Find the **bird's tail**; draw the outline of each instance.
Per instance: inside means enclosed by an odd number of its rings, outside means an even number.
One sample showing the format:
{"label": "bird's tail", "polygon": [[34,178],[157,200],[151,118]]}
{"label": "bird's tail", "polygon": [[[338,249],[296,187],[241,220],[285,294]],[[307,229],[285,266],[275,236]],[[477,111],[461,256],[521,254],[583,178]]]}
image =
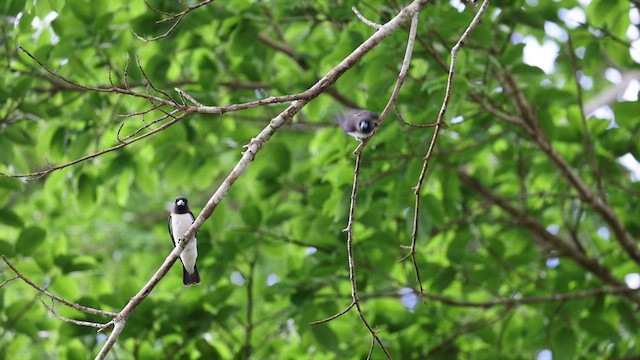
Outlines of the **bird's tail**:
{"label": "bird's tail", "polygon": [[197,267],[194,266],[194,272],[190,274],[183,266],[183,284],[186,286],[192,286],[200,284],[201,281],[199,275],[197,268]]}

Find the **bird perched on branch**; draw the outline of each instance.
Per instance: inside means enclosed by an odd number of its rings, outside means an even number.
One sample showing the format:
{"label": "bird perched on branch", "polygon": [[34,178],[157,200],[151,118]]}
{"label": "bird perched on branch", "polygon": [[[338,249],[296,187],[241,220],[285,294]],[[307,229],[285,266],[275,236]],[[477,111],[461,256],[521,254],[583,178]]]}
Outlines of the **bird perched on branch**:
{"label": "bird perched on branch", "polygon": [[[182,241],[181,237],[186,233],[193,223],[195,219],[188,205],[188,200],[184,197],[176,197],[173,208],[168,220],[168,224],[169,232],[173,242],[175,247]],[[196,265],[197,253],[197,232],[186,246],[180,256],[183,267],[183,284],[186,286],[191,286],[199,284],[201,282]]]}
{"label": "bird perched on branch", "polygon": [[376,120],[380,117],[375,113],[367,110],[353,109],[349,109],[339,114],[336,119],[345,133],[352,136],[361,141],[365,138],[371,136],[375,128]]}

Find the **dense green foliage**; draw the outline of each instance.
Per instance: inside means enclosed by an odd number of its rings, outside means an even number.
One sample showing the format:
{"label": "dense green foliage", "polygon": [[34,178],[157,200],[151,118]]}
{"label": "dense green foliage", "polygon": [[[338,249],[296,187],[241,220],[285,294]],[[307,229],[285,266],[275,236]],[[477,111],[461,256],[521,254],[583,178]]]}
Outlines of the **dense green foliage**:
{"label": "dense green foliage", "polygon": [[[583,8],[587,22],[571,29],[558,17],[562,10],[582,6],[573,1],[494,1],[460,54],[446,121],[422,189],[417,253],[426,299],[412,307],[418,287],[411,261],[399,263],[412,239],[413,191],[434,129],[403,126],[393,112],[365,149],[354,232],[357,278],[364,312],[395,359],[443,358],[504,359],[532,358],[549,348],[557,359],[638,356],[639,302],[574,258],[587,255],[622,284],[628,274],[640,272],[605,219],[566,176],[566,169],[575,174],[633,237],[640,238],[640,185],[616,159],[629,152],[640,160],[638,101],[611,104],[617,126],[592,116],[584,124],[580,105],[612,85],[603,77],[607,67],[623,72],[635,67],[626,38],[631,3],[620,0],[595,0]],[[347,71],[333,87],[337,93],[320,95],[266,144],[198,234],[200,287],[183,288],[178,263],[131,317],[110,356],[120,359],[237,359],[363,359],[368,353],[372,338],[354,310],[324,325],[307,325],[341,310],[351,302],[344,232],[349,206],[356,141],[342,133],[331,118],[349,102],[380,113],[390,96],[407,43],[408,23]],[[22,51],[20,46],[59,75],[86,86],[109,87],[111,81],[145,93],[146,81],[135,58],[153,85],[177,98],[176,85],[205,105],[224,105],[305,91],[375,31],[353,15],[350,1],[216,1],[188,13],[168,37],[144,43],[134,35],[151,37],[163,34],[175,22],[155,23],[165,17],[137,1],[76,0],[40,1],[11,0],[2,2],[0,65],[0,173],[19,174],[42,170],[118,144],[117,136],[125,137],[170,110],[162,108],[141,116],[119,117],[150,109],[147,99],[75,88],[53,77]],[[165,130],[126,147],[30,181],[0,176],[0,252],[31,280],[71,302],[118,312],[153,274],[172,248],[165,221],[174,196],[186,195],[196,215],[240,158],[243,146],[287,105],[279,104],[219,115],[194,114]],[[83,359],[97,355],[104,337],[91,328],[66,323],[48,314],[34,289],[17,279],[0,288],[0,358]],[[424,125],[435,121],[444,95],[450,50],[474,16],[473,5],[460,12],[446,1],[436,1],[421,13],[413,61],[397,103],[405,121]],[[512,78],[534,109],[536,122],[567,167],[563,170],[524,127],[488,112],[486,107],[520,120],[525,116],[503,83]],[[510,41],[528,35],[560,45],[553,74],[523,63],[523,44]],[[393,0],[370,0],[356,5],[368,19],[384,24],[406,4]],[[509,306],[476,303],[574,293],[592,289],[605,289],[603,294],[567,301],[545,301]],[[461,169],[501,200],[528,216],[526,221],[494,203],[457,170]],[[85,315],[56,303],[54,308],[61,316],[105,323],[111,319]],[[534,230],[539,224],[576,253],[562,252]],[[571,43],[547,36],[544,22],[555,23],[571,36]],[[178,1],[154,0],[149,4],[170,14],[184,10]],[[594,81],[592,88],[576,90],[575,70]],[[50,24],[35,28],[52,10],[59,14]],[[12,270],[1,264],[0,281],[13,277]],[[378,346],[371,358],[384,358]],[[448,300],[475,303],[451,305]]]}

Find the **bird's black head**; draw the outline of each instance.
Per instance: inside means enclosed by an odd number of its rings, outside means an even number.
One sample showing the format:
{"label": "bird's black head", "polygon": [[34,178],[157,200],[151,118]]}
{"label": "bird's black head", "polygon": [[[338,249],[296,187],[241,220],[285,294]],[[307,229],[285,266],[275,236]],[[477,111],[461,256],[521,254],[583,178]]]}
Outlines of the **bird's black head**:
{"label": "bird's black head", "polygon": [[371,120],[361,120],[359,123],[359,130],[364,133],[368,133],[373,126],[373,121]]}
{"label": "bird's black head", "polygon": [[182,214],[187,213],[191,210],[189,210],[188,201],[186,197],[177,197],[174,202],[174,205],[173,212],[177,214]]}
{"label": "bird's black head", "polygon": [[376,121],[379,117],[376,113],[366,110],[350,109],[343,112],[337,117],[337,120],[344,132],[360,140],[371,136],[376,127]]}

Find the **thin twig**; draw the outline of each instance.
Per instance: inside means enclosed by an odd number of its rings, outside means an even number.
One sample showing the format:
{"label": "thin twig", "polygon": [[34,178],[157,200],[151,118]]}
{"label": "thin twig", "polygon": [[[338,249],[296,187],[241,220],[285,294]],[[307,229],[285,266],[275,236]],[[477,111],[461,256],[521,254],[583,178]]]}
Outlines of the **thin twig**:
{"label": "thin twig", "polygon": [[[122,138],[119,137],[122,127],[122,125],[119,129],[117,135],[117,140],[123,143],[128,142],[127,140],[136,136],[136,135],[152,126],[169,118],[176,120],[177,116],[175,115],[181,110],[174,110],[169,113],[162,111],[165,115],[155,119],[148,123],[144,121],[144,117],[145,113],[141,114],[144,125],[140,127],[133,132],[129,134]],[[157,110],[155,109],[149,109],[152,110]],[[187,116],[185,115],[183,118]]]}
{"label": "thin twig", "polygon": [[587,123],[587,118],[584,107],[582,87],[580,83],[578,61],[573,45],[571,35],[568,36],[567,46],[574,79],[576,88],[576,93],[580,114],[581,123],[583,130],[583,134],[586,150],[590,165],[598,190],[600,200],[605,203],[607,202],[607,195],[602,180],[602,175],[595,156],[595,151]]}
{"label": "thin twig", "polygon": [[[162,23],[170,21],[175,21],[168,30],[164,33],[160,35],[150,38],[146,38],[139,35],[133,30],[134,35],[140,40],[144,42],[150,42],[165,38],[171,34],[177,27],[186,15],[190,12],[208,4],[216,0],[206,0],[202,2],[192,6],[185,6],[184,10],[178,13],[174,14],[163,11],[155,8],[149,4],[147,0],[144,0],[145,4],[148,8],[157,13],[168,17],[155,22],[157,23]],[[185,5],[183,2],[183,6]]]}
{"label": "thin twig", "polygon": [[184,91],[176,87],[173,89],[181,95],[179,96],[181,96],[193,103],[196,106],[200,107],[205,106],[196,100],[191,96]]}
{"label": "thin twig", "polygon": [[428,128],[437,126],[437,124],[436,123],[430,124],[417,124],[409,123],[405,120],[400,111],[397,105],[398,104],[394,102],[394,108],[397,115],[401,123],[402,124],[406,126],[418,128]]}
{"label": "thin twig", "polygon": [[382,25],[379,24],[369,20],[362,15],[355,6],[352,6],[352,10],[359,19],[367,25],[378,30]]}
{"label": "thin twig", "polygon": [[416,261],[416,254],[415,250],[419,228],[419,217],[421,192],[425,177],[431,157],[432,157],[439,134],[442,127],[445,123],[445,116],[451,96],[456,65],[458,55],[464,43],[479,23],[489,4],[490,0],[484,0],[470,24],[454,46],[451,51],[451,58],[445,94],[439,114],[438,114],[433,135],[427,152],[423,159],[423,165],[416,186],[412,189],[414,190],[415,200],[413,226],[411,237],[411,243],[408,254],[399,261],[403,261],[410,257],[416,274],[416,279],[419,285],[421,297],[424,293],[421,279],[420,278],[419,268]]}
{"label": "thin twig", "polygon": [[355,306],[355,302],[351,302],[346,308],[339,312],[333,315],[323,319],[315,321],[309,323],[309,325],[317,325],[321,324],[326,323],[339,317],[345,314]]}
{"label": "thin twig", "polygon": [[374,349],[375,345],[375,339],[372,337],[368,353],[366,358],[367,360],[370,359]]}
{"label": "thin twig", "polygon": [[253,331],[255,327],[253,316],[253,308],[254,304],[253,295],[253,288],[255,273],[255,268],[259,252],[258,249],[259,242],[256,242],[254,252],[254,258],[249,263],[249,269],[248,276],[246,276],[246,292],[247,296],[246,315],[246,324],[244,336],[243,353],[244,359],[247,360],[251,357],[252,349],[251,343]]}
{"label": "thin twig", "polygon": [[18,275],[13,277],[5,280],[1,283],[0,284],[0,288],[1,288],[8,283],[14,280],[19,279]]}
{"label": "thin twig", "polygon": [[[135,58],[136,64],[137,66],[147,83],[147,87],[150,87],[157,92],[163,95],[167,98],[171,100],[171,101],[175,106],[173,107],[177,107],[179,105],[171,95],[167,92],[155,86],[154,84],[145,72],[140,60],[139,56],[136,54]],[[147,97],[149,101],[153,102],[151,98]],[[149,95],[149,91],[147,89],[147,95]]]}
{"label": "thin twig", "polygon": [[355,216],[356,203],[361,162],[362,158],[362,153],[357,153],[356,156],[354,171],[354,177],[351,195],[351,199],[347,226],[343,231],[347,233],[347,250],[352,302],[346,309],[326,319],[310,323],[315,325],[330,321],[348,312],[351,308],[356,307],[358,314],[362,321],[385,354],[387,359],[391,359],[390,355],[382,342],[367,320],[361,308],[358,293],[353,245],[353,227]]}
{"label": "thin twig", "polygon": [[79,320],[78,320],[67,318],[59,314],[53,309],[53,305],[51,306],[45,303],[46,302],[39,297],[38,298],[38,299],[45,308],[55,317],[60,320],[77,325],[82,326],[92,327],[99,328],[99,329],[103,327],[103,324],[98,323]]}

